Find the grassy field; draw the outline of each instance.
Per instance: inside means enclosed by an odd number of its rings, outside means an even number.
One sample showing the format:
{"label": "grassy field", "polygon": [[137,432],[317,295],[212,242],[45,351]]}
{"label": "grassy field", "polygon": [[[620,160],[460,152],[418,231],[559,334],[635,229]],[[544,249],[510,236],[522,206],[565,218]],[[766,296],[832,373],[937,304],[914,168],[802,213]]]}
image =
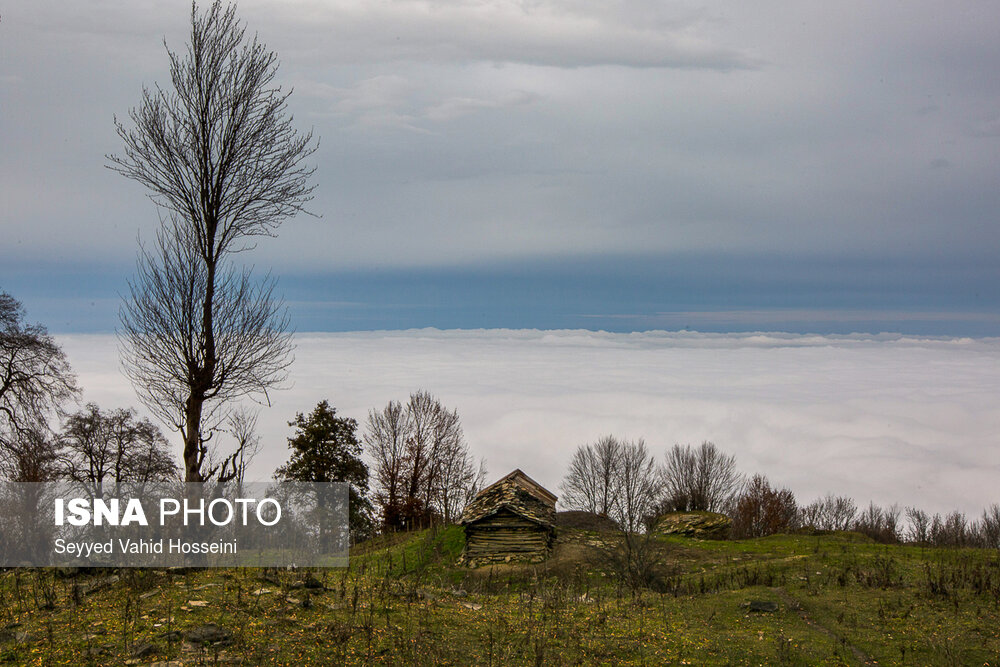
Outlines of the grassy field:
{"label": "grassy field", "polygon": [[634,590],[620,581],[606,562],[618,543],[612,538],[582,531],[563,531],[552,559],[536,566],[507,564],[470,570],[453,565],[464,544],[461,529],[451,528],[377,539],[353,551],[350,568],[313,571],[241,569],[176,571],[140,570],[68,573],[51,570],[12,570],[0,574],[0,663],[34,665],[170,664],[323,665],[329,664],[506,665],[674,664],[797,665],[1000,665],[1000,555],[995,551],[878,545],[856,534],[790,535],[743,541],[708,541],[668,537],[651,544],[660,564],[650,590]]}

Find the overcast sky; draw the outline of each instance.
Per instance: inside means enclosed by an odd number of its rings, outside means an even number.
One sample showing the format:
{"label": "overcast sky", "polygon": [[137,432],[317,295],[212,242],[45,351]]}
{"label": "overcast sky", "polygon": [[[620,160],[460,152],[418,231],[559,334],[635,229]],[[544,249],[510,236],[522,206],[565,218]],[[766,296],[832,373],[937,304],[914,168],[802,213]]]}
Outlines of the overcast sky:
{"label": "overcast sky", "polygon": [[[298,127],[320,136],[312,217],[298,216],[246,258],[279,276],[299,331],[414,327],[579,327],[620,331],[688,327],[710,330],[885,331],[971,335],[998,335],[1000,226],[1000,7],[982,2],[665,3],[661,2],[450,0],[378,2],[246,0],[239,14],[281,58],[280,83],[295,90],[290,102]],[[183,50],[190,18],[184,2],[38,1],[0,6],[0,197],[0,286],[23,300],[31,315],[57,331],[111,331],[139,238],[151,238],[158,214],[139,186],[104,168],[104,155],[121,149],[111,121],[138,102],[142,86],[168,82],[164,42]]]}
{"label": "overcast sky", "polygon": [[[287,90],[297,126],[320,136],[312,217],[298,216],[244,258],[278,277],[297,332],[408,330],[397,333],[300,334],[292,385],[262,417],[264,476],[283,459],[288,420],[324,399],[361,421],[370,409],[424,387],[461,412],[472,451],[486,457],[494,478],[518,466],[555,488],[575,447],[607,433],[644,438],[655,448],[710,439],[737,456],[743,471],[763,471],[805,500],[828,491],[868,499],[974,512],[996,499],[998,408],[1000,323],[1000,6],[986,2],[686,2],[589,0],[245,1],[238,13],[282,59],[278,79]],[[140,238],[152,239],[159,215],[140,186],[104,168],[106,154],[121,150],[112,118],[125,118],[145,87],[169,82],[164,44],[183,51],[190,21],[185,1],[119,0],[0,2],[0,287],[23,301],[30,317],[59,333],[89,399],[108,407],[138,404],[120,373],[112,334]],[[776,331],[822,334],[782,336],[632,333],[657,329],[711,332]],[[886,331],[918,337],[838,337],[830,334]],[[602,329],[620,334],[538,332],[534,329]],[[491,331],[413,331],[421,327]]]}

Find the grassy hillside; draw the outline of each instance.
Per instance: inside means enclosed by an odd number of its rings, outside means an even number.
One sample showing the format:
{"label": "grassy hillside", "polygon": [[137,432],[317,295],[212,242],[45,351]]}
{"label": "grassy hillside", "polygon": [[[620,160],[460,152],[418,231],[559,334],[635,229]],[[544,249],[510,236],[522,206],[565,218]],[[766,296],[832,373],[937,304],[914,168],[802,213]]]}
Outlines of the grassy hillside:
{"label": "grassy hillside", "polygon": [[170,660],[175,664],[434,664],[655,664],[838,665],[845,664],[1000,665],[1000,554],[994,551],[877,545],[856,534],[794,535],[743,541],[703,541],[680,537],[662,538],[649,545],[659,562],[648,590],[635,591],[617,579],[612,562],[618,543],[612,536],[564,529],[552,560],[536,566],[504,565],[470,570],[453,566],[464,544],[460,528],[380,538],[355,550],[349,570],[304,571],[247,569],[178,571],[130,570],[71,574],[47,570],[12,570],[0,574],[0,662],[11,664],[144,664]]}

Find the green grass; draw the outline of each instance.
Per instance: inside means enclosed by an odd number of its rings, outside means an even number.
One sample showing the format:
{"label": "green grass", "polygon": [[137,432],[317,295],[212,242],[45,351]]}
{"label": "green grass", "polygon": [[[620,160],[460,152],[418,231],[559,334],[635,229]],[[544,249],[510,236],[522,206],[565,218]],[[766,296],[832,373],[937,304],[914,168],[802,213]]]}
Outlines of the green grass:
{"label": "green grass", "polygon": [[[453,565],[464,544],[461,529],[454,528],[383,537],[354,550],[350,568],[310,571],[244,569],[177,571],[130,570],[62,576],[52,570],[10,570],[0,575],[0,662],[22,665],[147,663],[167,659],[193,664],[235,663],[280,665],[371,664],[446,665],[628,664],[849,665],[864,663],[922,665],[1000,665],[1000,555],[995,551],[878,545],[857,534],[792,535],[742,541],[704,541],[670,537],[655,544],[664,567],[655,591],[631,591],[589,559],[591,534],[570,534],[550,561],[534,566],[505,565],[470,570]],[[216,623],[233,633],[230,645],[192,646],[177,634],[206,623]],[[754,613],[746,606],[753,600],[777,603],[775,612]],[[302,587],[311,576],[318,580],[319,590]],[[132,658],[134,648],[150,644],[141,658]],[[119,580],[87,590],[112,575]]]}

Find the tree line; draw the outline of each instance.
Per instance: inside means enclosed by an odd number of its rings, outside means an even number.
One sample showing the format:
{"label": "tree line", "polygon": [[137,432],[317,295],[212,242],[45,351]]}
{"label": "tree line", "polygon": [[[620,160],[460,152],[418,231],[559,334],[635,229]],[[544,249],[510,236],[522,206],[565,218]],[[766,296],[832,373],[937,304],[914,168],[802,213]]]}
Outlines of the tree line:
{"label": "tree line", "polygon": [[[0,292],[0,478],[18,482],[73,481],[97,497],[135,491],[150,481],[189,479],[191,468],[179,466],[161,429],[131,408],[104,409],[91,402],[73,413],[65,408],[82,394],[66,356],[43,325],[26,323],[24,307],[8,293]],[[324,399],[308,414],[298,413],[289,424],[295,431],[287,440],[291,458],[273,474],[275,479],[310,482],[345,482],[351,484],[350,527],[355,540],[377,531],[393,531],[426,527],[434,523],[454,523],[483,483],[486,473],[485,462],[472,460],[457,410],[447,408],[428,391],[418,390],[405,403],[390,401],[384,408],[370,411],[361,436],[355,419],[337,416],[336,409]],[[224,435],[209,447],[207,438],[201,439],[195,470],[200,481],[243,483],[262,444],[256,429],[258,413],[244,406],[221,413],[214,435]]]}
{"label": "tree line", "polygon": [[561,486],[562,502],[567,508],[592,512],[615,520],[626,534],[652,529],[663,514],[680,511],[706,511],[724,514],[730,518],[732,538],[751,538],[795,531],[856,531],[883,543],[903,542],[941,546],[970,546],[1000,548],[1000,504],[993,504],[977,518],[970,519],[960,512],[930,515],[917,507],[881,506],[871,503],[862,509],[852,498],[830,494],[800,506],[791,490],[773,485],[764,474],[745,475],[738,470],[735,457],[721,451],[715,444],[707,441],[698,446],[674,444],[659,462],[642,439],[631,441],[607,436],[577,448]]}

